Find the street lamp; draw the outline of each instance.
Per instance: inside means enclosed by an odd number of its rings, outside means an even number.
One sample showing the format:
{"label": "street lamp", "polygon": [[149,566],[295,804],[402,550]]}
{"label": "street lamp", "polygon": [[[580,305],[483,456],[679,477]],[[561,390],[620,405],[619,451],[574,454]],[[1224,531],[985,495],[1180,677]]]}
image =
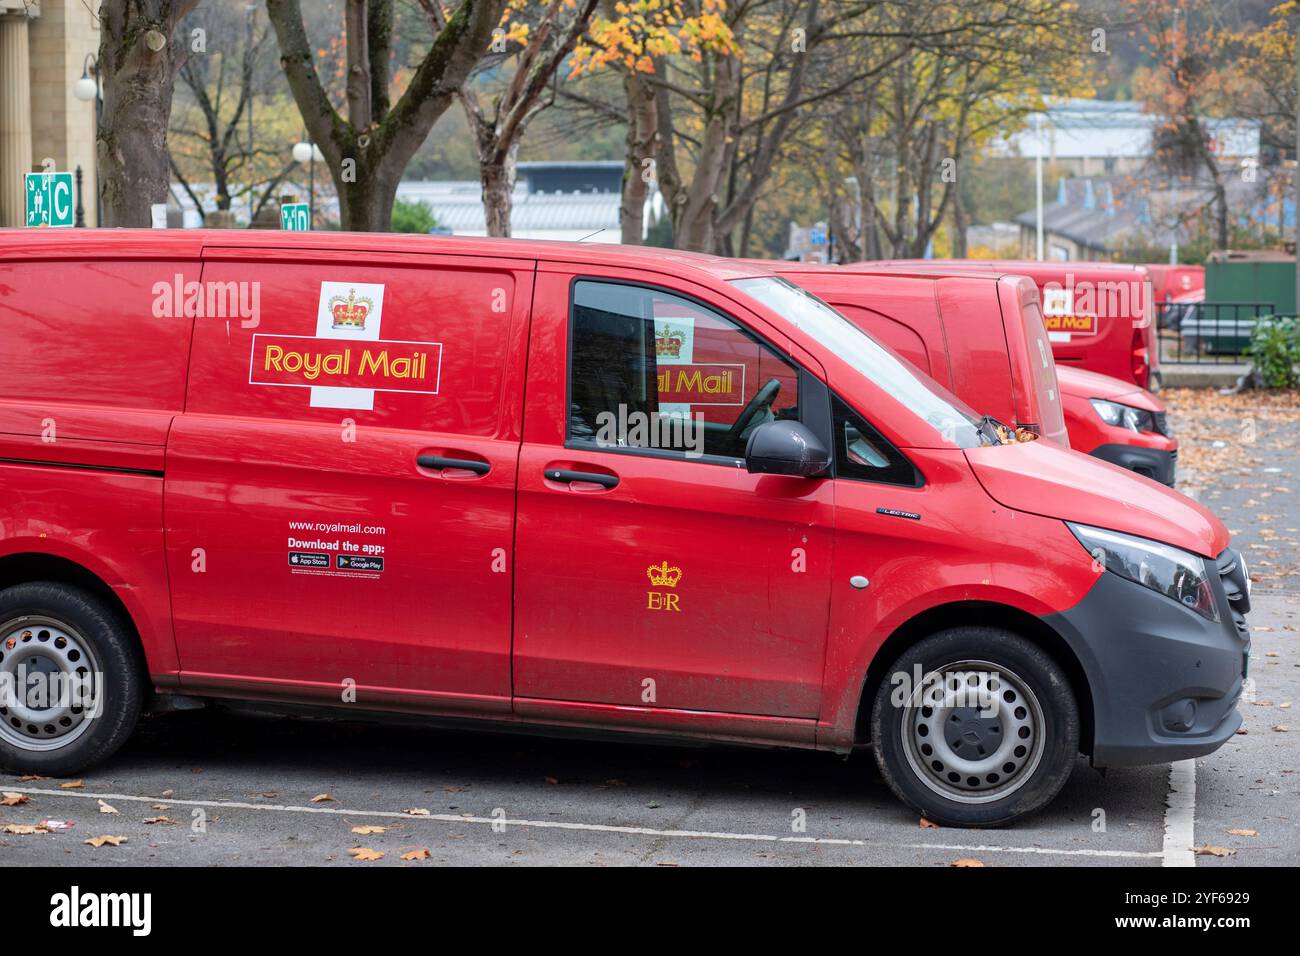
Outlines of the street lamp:
{"label": "street lamp", "polygon": [[314,167],[316,162],[324,160],[324,156],[316,145],[310,140],[296,142],[292,148],[292,159],[299,164],[308,164],[309,172],[309,209],[314,221]]}
{"label": "street lamp", "polygon": [[88,53],[83,63],[83,75],[74,83],[73,93],[76,99],[83,102],[95,101],[95,143],[96,155],[95,159],[96,223],[97,227],[102,226],[103,218],[98,156],[98,133],[102,125],[103,99],[97,59],[94,53]]}

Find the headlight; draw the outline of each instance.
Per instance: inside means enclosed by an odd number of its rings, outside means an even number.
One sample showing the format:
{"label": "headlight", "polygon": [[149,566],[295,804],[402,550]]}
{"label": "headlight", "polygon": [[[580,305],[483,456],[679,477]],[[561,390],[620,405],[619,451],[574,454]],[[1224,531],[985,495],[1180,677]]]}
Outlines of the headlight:
{"label": "headlight", "polygon": [[1157,432],[1155,417],[1150,411],[1100,399],[1089,399],[1092,405],[1102,419],[1108,424],[1129,429],[1136,432]]}
{"label": "headlight", "polygon": [[1139,537],[1067,522],[1068,527],[1084,547],[1104,569],[1161,593],[1210,620],[1217,623],[1220,619],[1204,558],[1177,548]]}

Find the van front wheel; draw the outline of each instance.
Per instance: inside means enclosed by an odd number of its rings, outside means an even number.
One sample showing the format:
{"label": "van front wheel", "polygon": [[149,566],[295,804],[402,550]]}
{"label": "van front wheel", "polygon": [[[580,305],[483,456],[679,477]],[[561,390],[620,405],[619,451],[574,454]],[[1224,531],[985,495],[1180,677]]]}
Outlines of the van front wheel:
{"label": "van front wheel", "polygon": [[0,768],[11,771],[61,775],[77,773],[109,757],[130,736],[140,714],[144,691],[145,667],[132,633],[117,613],[98,597],[82,589],[54,582],[33,582],[0,590]]}
{"label": "van front wheel", "polygon": [[1061,668],[1041,648],[1014,634],[993,627],[971,626],[940,631],[910,647],[892,665],[873,702],[871,721],[872,743],[882,775],[898,797],[930,821],[949,826],[992,827],[1013,823],[1041,809],[1057,795],[1072,770],[1078,752],[1079,716],[1073,692]]}

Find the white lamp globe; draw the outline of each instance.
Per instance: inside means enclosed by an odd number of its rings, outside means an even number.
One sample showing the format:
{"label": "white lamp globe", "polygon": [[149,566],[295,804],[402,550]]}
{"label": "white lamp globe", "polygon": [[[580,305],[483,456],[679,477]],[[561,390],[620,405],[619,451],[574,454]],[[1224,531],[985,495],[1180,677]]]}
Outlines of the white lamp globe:
{"label": "white lamp globe", "polygon": [[306,163],[312,159],[313,153],[313,145],[306,142],[299,142],[294,144],[292,151],[292,157],[296,163]]}
{"label": "white lamp globe", "polygon": [[76,99],[83,102],[90,102],[96,99],[98,91],[98,85],[96,80],[88,75],[84,75],[75,82],[73,92]]}

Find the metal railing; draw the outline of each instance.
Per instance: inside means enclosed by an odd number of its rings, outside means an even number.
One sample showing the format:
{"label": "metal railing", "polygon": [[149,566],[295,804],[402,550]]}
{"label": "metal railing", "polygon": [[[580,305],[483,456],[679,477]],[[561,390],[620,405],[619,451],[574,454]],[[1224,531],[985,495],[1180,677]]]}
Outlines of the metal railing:
{"label": "metal railing", "polygon": [[1155,308],[1161,363],[1226,364],[1240,364],[1250,361],[1245,354],[1256,322],[1260,317],[1290,315],[1278,312],[1273,303],[1261,302],[1206,302],[1190,303],[1158,303]]}

